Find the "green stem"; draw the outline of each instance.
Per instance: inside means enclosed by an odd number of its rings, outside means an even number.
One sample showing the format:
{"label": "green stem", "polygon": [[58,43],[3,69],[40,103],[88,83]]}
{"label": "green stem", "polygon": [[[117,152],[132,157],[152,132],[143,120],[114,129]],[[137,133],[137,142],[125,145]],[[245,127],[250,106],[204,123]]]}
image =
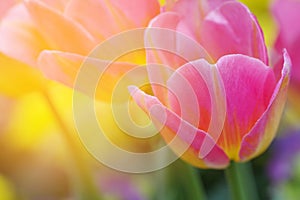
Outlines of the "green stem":
{"label": "green stem", "polygon": [[232,162],[231,164],[225,171],[226,176],[229,187],[231,194],[232,199],[235,200],[258,200],[258,196],[253,173],[251,168],[250,163],[238,163]]}
{"label": "green stem", "polygon": [[193,167],[187,164],[185,164],[187,175],[187,176],[190,181],[190,188],[191,192],[194,191],[193,194],[194,194],[194,198],[198,200],[207,200],[206,195],[203,183],[201,179],[201,178],[197,172],[197,170]]}
{"label": "green stem", "polygon": [[83,148],[81,144],[80,139],[71,131],[69,129],[64,120],[61,116],[56,107],[47,91],[46,90],[43,94],[50,109],[57,123],[61,130],[61,134],[65,142],[68,146],[68,149],[71,157],[71,161],[74,162],[76,184],[74,186],[75,193],[77,193],[79,200],[102,200],[98,191],[89,167],[85,164],[87,163],[86,157],[83,153]]}
{"label": "green stem", "polygon": [[177,192],[183,193],[185,192],[184,197],[181,199],[184,199],[207,200],[206,195],[201,178],[194,167],[180,160],[178,160],[174,163],[173,163],[170,169],[170,176],[173,177],[170,181],[171,186],[176,187],[177,185]]}

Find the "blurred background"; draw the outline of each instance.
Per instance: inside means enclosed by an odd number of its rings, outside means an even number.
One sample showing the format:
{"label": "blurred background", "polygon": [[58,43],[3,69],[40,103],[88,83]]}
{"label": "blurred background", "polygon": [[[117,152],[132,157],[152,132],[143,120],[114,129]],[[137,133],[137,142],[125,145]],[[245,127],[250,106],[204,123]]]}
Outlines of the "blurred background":
{"label": "blurred background", "polygon": [[[186,165],[181,161],[177,161],[167,168],[147,174],[128,174],[116,171],[102,165],[88,153],[81,143],[73,122],[72,107],[72,90],[58,83],[46,80],[35,70],[29,67],[24,68],[22,64],[9,59],[10,68],[5,68],[1,64],[5,56],[1,54],[0,59],[0,185],[0,200],[64,200],[79,199],[86,196],[91,199],[85,192],[100,193],[104,200],[191,199],[190,182],[185,172]],[[290,95],[277,137],[266,153],[252,161],[252,165],[261,199],[299,199],[300,193],[300,130],[299,115],[298,99],[298,95]],[[261,0],[242,0],[257,17],[265,35],[266,42],[269,47],[273,46],[278,32],[278,28],[270,12],[271,1]],[[197,178],[201,178],[209,199],[230,199],[223,171],[192,169],[196,172]],[[145,146],[145,141],[133,141],[133,150],[142,151]],[[7,73],[14,74],[13,80],[7,77]],[[131,149],[131,144],[124,138],[126,145]]]}

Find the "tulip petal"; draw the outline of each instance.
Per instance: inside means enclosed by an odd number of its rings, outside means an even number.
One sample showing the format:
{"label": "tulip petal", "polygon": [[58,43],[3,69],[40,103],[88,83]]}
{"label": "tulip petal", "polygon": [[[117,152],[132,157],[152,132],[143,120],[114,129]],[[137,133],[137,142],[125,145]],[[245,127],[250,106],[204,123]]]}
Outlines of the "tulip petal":
{"label": "tulip petal", "polygon": [[113,0],[115,1],[95,0],[89,0],[85,1],[79,0],[71,0],[67,7],[66,6],[65,15],[70,17],[80,23],[84,27],[96,38],[97,42],[99,42],[113,35],[121,32],[126,30],[138,27],[145,27],[148,23],[155,15],[159,13],[159,4],[154,0],[141,1],[139,0],[127,1]]}
{"label": "tulip petal", "polygon": [[80,68],[80,67],[84,60],[84,57],[80,55],[76,54],[69,53],[57,51],[47,50],[43,50],[45,51],[42,51],[38,59],[38,65],[40,69],[45,75],[48,79],[55,80],[64,84],[68,86],[72,87],[77,73]]}
{"label": "tulip petal", "polygon": [[1,19],[12,6],[16,3],[15,0],[6,0],[4,1],[0,1],[0,22],[1,20]]}
{"label": "tulip petal", "polygon": [[[168,81],[169,97],[170,107],[174,112],[193,125],[204,131],[208,132],[216,141],[219,135],[212,133],[213,132],[217,132],[221,133],[223,127],[226,111],[226,105],[225,92],[221,78],[216,67],[203,59],[193,61],[186,64],[175,71]],[[209,130],[209,125],[211,121],[218,120],[216,119],[221,119],[218,124],[220,124],[218,131]],[[214,122],[211,122],[215,124],[211,127],[217,128],[217,124]]]}
{"label": "tulip petal", "polygon": [[[38,62],[40,68],[45,75],[49,78],[60,82],[70,87],[74,87],[75,81],[79,81],[76,78],[79,72],[82,73],[86,73],[83,80],[79,80],[84,84],[78,88],[74,88],[80,90],[92,96],[96,95],[98,99],[106,101],[110,100],[112,95],[112,91],[122,76],[135,67],[137,65],[123,62],[116,62],[112,63],[108,61],[83,56],[76,54],[69,53],[57,51],[50,51],[44,50],[40,55]],[[147,80],[147,77],[140,77],[144,74],[139,73],[135,75],[139,77],[130,77],[131,80],[139,79],[143,78]],[[92,94],[91,94],[89,89],[93,89]],[[97,88],[96,94],[93,93]]]}
{"label": "tulip petal", "polygon": [[[179,16],[175,13],[168,12],[161,14],[152,20],[145,34],[145,44],[147,56],[147,62],[150,63],[162,64],[160,65],[148,65],[149,78],[151,82],[154,86],[153,87],[154,94],[163,102],[166,102],[165,90],[164,88],[168,79],[175,69],[176,69],[185,63],[189,61],[194,60],[201,58],[207,58],[205,59],[210,60],[209,56],[203,47],[193,39],[194,38],[189,37],[189,33],[185,32],[178,32],[177,28],[184,24],[179,24],[180,20]],[[159,84],[164,87],[157,86]],[[155,87],[154,82],[156,85]]]}
{"label": "tulip petal", "polygon": [[202,21],[202,17],[204,14],[202,8],[202,2],[204,1],[192,0],[187,1],[185,0],[181,0],[179,1],[167,2],[166,6],[166,10],[177,14],[181,24],[184,24],[184,28],[182,27],[180,31],[186,34],[187,30],[190,31],[188,35],[197,41],[199,41],[199,32],[201,25]]}
{"label": "tulip petal", "polygon": [[68,4],[70,0],[40,0],[48,6],[53,8],[54,9],[59,11],[63,13],[67,4]]}
{"label": "tulip petal", "polygon": [[242,54],[257,58],[261,60],[266,64],[268,64],[268,59],[266,47],[264,42],[264,38],[261,30],[256,20],[247,8],[247,7],[240,3],[232,1],[232,2],[224,3],[219,7],[211,12],[205,17],[201,30],[201,43],[215,60],[219,59],[221,56],[229,54],[236,54],[234,53]]}
{"label": "tulip petal", "polygon": [[[202,130],[206,132],[217,142],[222,132],[226,117],[226,97],[223,83],[219,73],[215,65],[211,65],[205,59],[200,59],[186,64],[177,70],[175,72],[168,81],[169,99],[171,109],[183,119]],[[204,146],[199,153],[200,156],[205,156],[211,149],[209,141],[205,140],[203,144]]]}
{"label": "tulip petal", "polygon": [[[161,104],[157,98],[146,94],[137,88],[132,85],[129,89],[133,98],[138,104],[152,119],[154,123],[158,128],[163,127],[160,131],[165,140],[171,148],[178,155],[182,157],[182,159],[186,160],[193,165],[202,168],[225,168],[229,163],[229,159],[223,151],[206,132],[203,131],[196,128],[186,121],[182,119],[176,114]],[[214,145],[213,146],[208,153],[204,158],[200,159],[198,155],[200,149],[204,142],[205,138],[209,138],[210,143]]]}
{"label": "tulip petal", "polygon": [[232,1],[230,0],[208,0],[210,1],[204,0],[201,1],[197,0],[182,0],[174,1],[176,0],[171,0],[166,2],[165,8],[167,11],[171,11],[177,13],[179,16],[182,24],[185,24],[185,27],[189,29],[191,34],[189,34],[199,42],[200,42],[200,31],[202,27],[203,16],[207,15],[207,14],[211,9],[216,8],[227,1]]}
{"label": "tulip petal", "polygon": [[115,12],[117,11],[104,1],[100,0],[89,0],[85,1],[77,0],[71,0],[67,6],[65,11],[65,15],[75,20],[83,26],[90,33],[95,37],[97,42],[103,41],[104,39],[129,28],[133,28],[133,25],[129,23],[126,18],[121,18],[120,14]]}
{"label": "tulip petal", "polygon": [[52,49],[56,49],[62,51],[76,53],[84,55],[88,54],[96,44],[94,39],[84,28],[74,21],[69,18],[64,16],[58,11],[37,0],[26,0],[25,4],[30,14],[42,36],[43,36]]}
{"label": "tulip petal", "polygon": [[160,6],[158,1],[156,0],[142,0],[144,1],[138,0],[125,1],[121,0],[111,0],[110,2],[116,7],[117,11],[118,11],[123,13],[125,18],[133,22],[136,28],[137,27],[143,27],[147,26],[150,20],[158,14],[159,14],[160,10]]}
{"label": "tulip petal", "polygon": [[267,108],[269,104],[272,94],[276,85],[276,81],[274,73],[272,69],[259,60],[254,58],[243,55],[229,55],[221,58],[216,64],[223,81],[226,95],[227,107],[227,116],[222,134],[218,142],[219,145],[224,149],[231,159],[238,160],[238,152],[242,138],[247,134]]}
{"label": "tulip petal", "polygon": [[242,162],[250,159],[260,154],[265,151],[270,144],[274,137],[276,133],[279,123],[284,107],[287,96],[287,92],[289,80],[291,64],[290,59],[287,53],[288,52],[284,52],[284,60],[285,60],[282,71],[282,75],[275,88],[269,104],[265,112],[261,116],[249,133],[244,136],[242,140],[241,147],[239,154],[239,158]]}
{"label": "tulip petal", "polygon": [[6,16],[1,23],[0,28],[0,51],[9,56],[13,58],[21,61],[31,66],[36,66],[36,60],[41,50],[47,48],[47,44],[46,43],[32,22],[23,4],[17,5],[8,12]]}
{"label": "tulip petal", "polygon": [[229,1],[236,1],[234,0],[204,0],[200,1],[194,0],[166,0],[166,2],[165,6],[167,10],[175,11],[180,13],[183,14],[190,13],[194,8],[195,10],[195,12],[199,12],[199,8],[201,13],[201,14],[198,15],[202,16],[208,13],[212,8],[216,8],[222,4]]}

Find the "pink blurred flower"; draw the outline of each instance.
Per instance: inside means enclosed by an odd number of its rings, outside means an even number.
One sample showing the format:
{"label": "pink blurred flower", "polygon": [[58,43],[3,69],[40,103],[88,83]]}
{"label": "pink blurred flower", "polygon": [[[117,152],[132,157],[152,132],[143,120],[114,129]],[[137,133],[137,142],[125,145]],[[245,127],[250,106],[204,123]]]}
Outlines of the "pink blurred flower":
{"label": "pink blurred flower", "polygon": [[283,58],[280,53],[284,47],[286,48],[290,55],[292,64],[291,77],[291,82],[289,90],[288,101],[289,103],[287,108],[290,122],[296,125],[299,123],[300,111],[299,101],[300,97],[300,56],[299,58],[300,50],[300,26],[297,25],[300,18],[299,10],[300,8],[300,2],[296,0],[275,0],[272,6],[272,11],[275,18],[277,22],[278,28],[278,35],[274,45],[272,61],[274,62],[275,66],[275,70],[279,71],[281,66],[283,62]]}
{"label": "pink blurred flower", "polygon": [[5,16],[6,12],[17,2],[14,0],[4,0],[6,1],[1,1],[0,4],[0,21],[2,17]]}
{"label": "pink blurred flower", "polygon": [[[275,57],[275,63],[277,68],[280,68],[283,62],[283,57],[282,59],[281,53],[284,48],[288,51],[291,58],[292,65],[293,65],[291,73],[291,86],[298,88],[297,90],[300,91],[300,57],[299,58],[300,50],[300,26],[298,25],[300,17],[300,1],[296,0],[276,0],[272,6],[272,11],[278,24],[279,33],[274,47],[277,54]],[[280,60],[276,62],[277,58]]]}
{"label": "pink blurred flower", "polygon": [[[240,162],[249,160],[264,152],[274,138],[285,103],[289,78],[290,62],[288,54],[284,53],[285,62],[279,75],[275,74],[272,68],[268,66],[268,61],[265,44],[261,30],[255,18],[243,4],[233,1],[196,1],[180,0],[173,3],[167,4],[164,12],[152,20],[145,37],[147,46],[152,47],[147,52],[148,70],[154,96],[149,95],[134,87],[129,88],[134,99],[144,111],[148,113],[155,125],[159,128],[162,135],[171,148],[185,160],[194,165],[201,168],[224,168],[229,164],[229,160]],[[151,65],[157,63],[164,64],[164,66]]]}

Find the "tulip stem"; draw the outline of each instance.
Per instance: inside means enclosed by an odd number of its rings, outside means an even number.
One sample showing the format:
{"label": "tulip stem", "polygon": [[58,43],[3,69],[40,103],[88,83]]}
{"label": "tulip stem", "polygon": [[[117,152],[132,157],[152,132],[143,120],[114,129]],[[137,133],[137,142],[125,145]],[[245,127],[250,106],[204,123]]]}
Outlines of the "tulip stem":
{"label": "tulip stem", "polygon": [[76,137],[76,135],[69,128],[66,124],[64,120],[61,116],[54,103],[48,91],[44,91],[43,93],[46,101],[58,125],[61,130],[61,134],[66,144],[67,144],[71,159],[72,164],[73,163],[75,175],[75,181],[74,190],[75,190],[79,200],[88,200],[86,199],[100,200],[102,199],[98,191],[89,168],[86,164],[86,156],[84,155],[82,150],[83,148],[80,142],[80,139]]}
{"label": "tulip stem", "polygon": [[225,172],[231,195],[232,200],[259,200],[258,195],[254,179],[254,176],[251,167],[250,163],[238,163],[232,162],[230,166],[225,170]]}
{"label": "tulip stem", "polygon": [[[180,196],[184,199],[207,200],[206,195],[204,187],[200,177],[196,169],[190,165],[181,160],[177,160],[168,168],[169,170],[169,183],[173,192],[173,194],[179,192],[178,196]],[[174,199],[174,195],[172,197],[168,199]]]}
{"label": "tulip stem", "polygon": [[203,183],[201,179],[201,178],[197,172],[197,170],[193,167],[187,164],[184,165],[186,165],[186,169],[187,175],[190,179],[190,183],[191,191],[194,191],[194,198],[198,200],[207,200],[206,195]]}

